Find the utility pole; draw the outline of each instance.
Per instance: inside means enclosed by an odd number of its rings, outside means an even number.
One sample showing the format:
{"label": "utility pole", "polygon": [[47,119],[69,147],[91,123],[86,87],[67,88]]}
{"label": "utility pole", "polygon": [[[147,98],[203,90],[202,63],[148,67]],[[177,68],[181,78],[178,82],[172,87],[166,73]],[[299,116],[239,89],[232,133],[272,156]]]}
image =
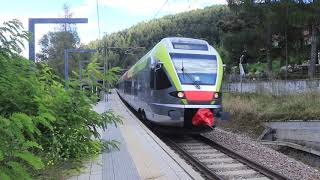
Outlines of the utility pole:
{"label": "utility pole", "polygon": [[242,93],[242,87],[243,81],[243,77],[245,74],[245,72],[242,64],[243,62],[244,56],[246,55],[242,54],[240,58],[239,63],[240,77],[240,93]]}
{"label": "utility pole", "polygon": [[[105,78],[108,70],[107,59],[106,55],[107,57],[107,51],[106,44],[104,41],[103,48],[103,54],[104,58],[103,56],[104,72],[104,73]],[[105,91],[104,90],[105,95],[104,96],[104,101],[105,99],[108,103],[108,90],[109,92],[107,85],[107,84],[103,78],[103,87]],[[106,92],[107,90],[107,94]]]}

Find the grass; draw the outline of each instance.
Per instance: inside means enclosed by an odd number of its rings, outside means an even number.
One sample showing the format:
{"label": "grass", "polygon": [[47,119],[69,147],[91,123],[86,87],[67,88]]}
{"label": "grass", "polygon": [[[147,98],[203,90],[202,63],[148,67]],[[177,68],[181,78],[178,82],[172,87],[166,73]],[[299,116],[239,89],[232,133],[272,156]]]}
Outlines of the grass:
{"label": "grass", "polygon": [[52,166],[48,168],[39,174],[35,176],[35,179],[40,180],[63,180],[73,176],[77,175],[82,172],[85,168],[83,165],[84,161],[82,160],[73,160],[75,161],[63,162],[62,162],[54,166]]}
{"label": "grass", "polygon": [[38,180],[64,180],[69,178],[73,176],[79,175],[84,172],[88,170],[84,165],[84,164],[89,163],[92,161],[96,160],[98,157],[99,156],[95,155],[91,157],[84,157],[80,159],[76,159],[68,161],[65,161],[50,167],[41,172],[41,174],[35,175],[35,179]]}
{"label": "grass", "polygon": [[230,130],[234,132],[247,134],[252,137],[256,137],[260,135],[264,129],[263,122],[270,121],[302,120],[309,120],[320,119],[320,92],[310,92],[306,93],[293,94],[282,96],[276,96],[269,94],[250,94],[246,93],[242,94],[226,93],[224,95],[223,103],[225,111],[230,112],[231,117],[229,121],[220,124],[221,127]]}

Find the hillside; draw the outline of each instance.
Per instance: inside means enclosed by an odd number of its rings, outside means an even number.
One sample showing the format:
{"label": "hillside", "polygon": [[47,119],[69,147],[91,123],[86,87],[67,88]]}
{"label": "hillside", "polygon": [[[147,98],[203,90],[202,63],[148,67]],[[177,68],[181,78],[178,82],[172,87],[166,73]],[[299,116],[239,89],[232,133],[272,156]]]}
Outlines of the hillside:
{"label": "hillside", "polygon": [[[243,5],[217,5],[205,8],[163,17],[145,22],[140,23],[127,29],[105,36],[101,41],[91,42],[90,47],[104,44],[115,47],[145,47],[145,50],[112,50],[108,51],[108,59],[112,66],[119,66],[126,69],[132,65],[158,42],[163,38],[175,36],[203,39],[207,41],[217,49],[227,67],[226,72],[233,74],[239,74],[238,64],[240,56],[245,55],[244,63],[248,64],[245,68],[246,72],[252,77],[268,77],[285,78],[285,65],[289,64],[289,76],[290,74],[290,68],[303,64],[309,68],[298,71],[298,76],[291,76],[291,78],[297,78],[314,77],[319,70],[316,68],[317,56],[317,49],[316,42],[320,40],[315,27],[319,27],[320,22],[316,21],[318,14],[314,12],[314,8],[320,9],[312,4],[305,5],[293,2],[287,4],[283,2],[268,4],[250,4],[245,0]],[[313,30],[310,28],[313,23]]]}
{"label": "hillside", "polygon": [[204,9],[187,12],[174,15],[165,16],[165,17],[146,22],[142,22],[132,27],[122,31],[105,36],[102,40],[104,42],[92,42],[91,45],[96,43],[101,44],[106,43],[107,46],[126,47],[136,47],[141,46],[146,48],[143,50],[138,50],[127,52],[124,50],[113,50],[108,52],[108,59],[112,66],[119,66],[123,68],[128,68],[134,63],[164,37],[171,37],[175,36],[184,37],[197,38],[206,40],[213,45],[217,45],[220,43],[219,34],[217,23],[220,19],[228,13],[228,8],[225,6],[212,6]]}

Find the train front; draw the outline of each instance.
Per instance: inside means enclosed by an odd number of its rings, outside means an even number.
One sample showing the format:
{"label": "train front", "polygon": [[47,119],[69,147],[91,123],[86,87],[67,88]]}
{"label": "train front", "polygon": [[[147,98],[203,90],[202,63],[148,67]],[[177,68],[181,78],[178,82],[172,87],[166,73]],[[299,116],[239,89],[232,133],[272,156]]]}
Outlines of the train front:
{"label": "train front", "polygon": [[161,101],[171,101],[167,104],[168,116],[172,119],[178,120],[179,119],[184,121],[176,121],[183,130],[183,132],[202,132],[212,130],[216,123],[223,113],[222,108],[222,95],[220,91],[221,84],[223,73],[223,65],[220,57],[216,50],[205,41],[201,40],[182,38],[170,38],[163,41],[166,45],[172,67],[171,71],[175,72],[170,74],[170,68],[170,66],[166,67],[167,72],[170,76],[170,79],[174,86],[168,89],[169,98]]}

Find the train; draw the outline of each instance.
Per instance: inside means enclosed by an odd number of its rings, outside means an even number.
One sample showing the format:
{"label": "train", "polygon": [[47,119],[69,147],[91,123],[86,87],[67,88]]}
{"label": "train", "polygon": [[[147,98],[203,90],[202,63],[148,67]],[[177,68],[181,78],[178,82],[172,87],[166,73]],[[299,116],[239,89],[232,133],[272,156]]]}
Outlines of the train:
{"label": "train", "polygon": [[215,127],[216,121],[222,118],[225,113],[222,107],[222,99],[221,86],[223,74],[223,63],[219,54],[214,47],[208,44],[205,40],[177,37],[169,37],[163,39],[158,43],[146,54],[139,60],[127,71],[123,74],[116,84],[116,91],[122,100],[130,106],[145,120],[162,130],[171,132],[196,133],[200,133],[210,131]]}

